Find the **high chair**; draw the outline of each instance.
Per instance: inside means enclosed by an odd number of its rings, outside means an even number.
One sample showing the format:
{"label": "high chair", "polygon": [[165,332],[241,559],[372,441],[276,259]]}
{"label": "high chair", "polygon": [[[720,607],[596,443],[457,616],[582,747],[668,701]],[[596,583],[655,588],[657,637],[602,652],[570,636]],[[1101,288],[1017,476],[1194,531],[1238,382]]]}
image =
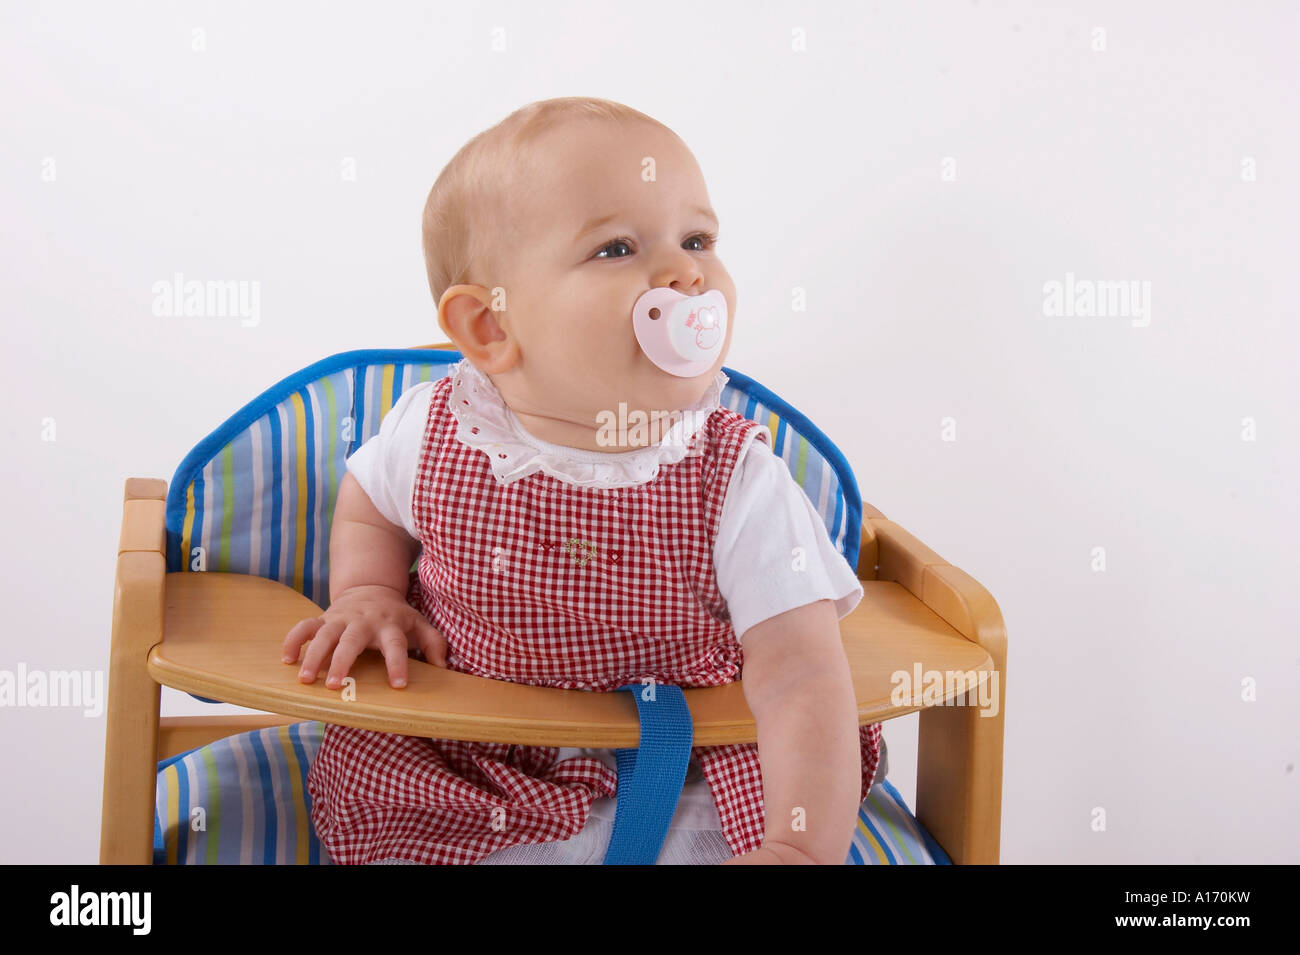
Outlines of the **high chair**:
{"label": "high chair", "polygon": [[[447,344],[406,349],[349,351],[317,362],[269,388],[205,438],[181,462],[170,485],[159,479],[127,478],[114,592],[100,863],[205,862],[330,863],[310,828],[305,779],[324,722],[416,736],[528,745],[619,748],[618,814],[634,823],[670,818],[680,792],[679,776],[653,797],[624,782],[624,755],[653,780],[663,731],[632,692],[590,693],[482,679],[411,659],[407,688],[391,689],[381,654],[368,650],[354,663],[355,697],[297,680],[297,668],[280,662],[280,647],[291,625],[328,605],[328,546],[333,505],[348,455],[370,437],[406,387],[443,376],[461,356]],[[886,778],[871,787],[850,861],[996,863],[999,859],[1005,689],[1006,637],[1000,609],[983,586],[861,499],[852,471],[835,445],[790,404],[744,375],[724,367],[729,379],[721,404],[769,427],[773,446],[824,520],[829,536],[862,582],[865,599],[840,624],[863,725],[920,712],[915,816]],[[757,741],[756,727],[738,681],[727,686],[678,690],[685,733],[676,748]],[[265,716],[160,717],[160,686],[263,711]],[[651,837],[645,862],[655,860],[659,845]],[[895,693],[900,673],[913,681]]]}

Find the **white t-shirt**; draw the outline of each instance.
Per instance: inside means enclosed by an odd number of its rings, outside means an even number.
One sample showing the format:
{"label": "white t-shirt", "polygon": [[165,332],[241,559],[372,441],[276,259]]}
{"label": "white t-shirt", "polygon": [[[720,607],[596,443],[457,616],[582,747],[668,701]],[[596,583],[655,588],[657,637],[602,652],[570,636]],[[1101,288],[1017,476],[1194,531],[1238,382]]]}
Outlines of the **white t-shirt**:
{"label": "white t-shirt", "polygon": [[[822,521],[803,489],[794,481],[786,465],[764,442],[750,439],[737,462],[724,502],[714,549],[714,565],[720,593],[726,601],[737,637],[769,617],[824,599],[833,599],[840,620],[856,607],[864,593],[856,574],[832,543]],[[383,516],[418,541],[412,506],[414,484],[435,381],[409,386],[382,421],[380,431],[348,457],[347,468]],[[686,783],[671,827],[688,831],[720,831],[720,821],[706,780],[701,777]],[[563,448],[532,436],[509,415],[515,438],[553,455],[569,453],[586,461],[599,452]],[[585,755],[617,770],[615,750],[560,747],[560,760]],[[792,571],[793,550],[803,548],[804,570]],[[608,805],[592,806],[598,817],[612,816],[614,799]],[[600,456],[609,459],[630,456],[633,452]]]}

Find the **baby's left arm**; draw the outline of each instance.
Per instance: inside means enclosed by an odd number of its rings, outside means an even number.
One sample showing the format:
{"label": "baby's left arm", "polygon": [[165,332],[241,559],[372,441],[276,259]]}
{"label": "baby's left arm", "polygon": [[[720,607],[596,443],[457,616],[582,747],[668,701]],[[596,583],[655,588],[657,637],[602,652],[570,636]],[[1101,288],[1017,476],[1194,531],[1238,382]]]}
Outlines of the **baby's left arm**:
{"label": "baby's left arm", "polygon": [[860,739],[856,699],[833,600],[822,600],[774,616],[750,628],[742,636],[744,663],[742,687],[747,703],[756,720],[765,805],[765,837],[761,848],[782,857],[770,861],[788,863],[842,864],[848,856],[861,799],[862,780]]}
{"label": "baby's left arm", "polygon": [[849,853],[862,793],[862,755],[855,694],[837,622],[853,610],[865,593],[852,568],[832,542],[816,508],[792,478],[785,462],[757,439],[746,448],[725,499],[714,555],[717,579],[743,650],[742,688],[756,721],[765,806],[765,839],[760,849],[729,861],[739,864],[790,861],[843,864]]}

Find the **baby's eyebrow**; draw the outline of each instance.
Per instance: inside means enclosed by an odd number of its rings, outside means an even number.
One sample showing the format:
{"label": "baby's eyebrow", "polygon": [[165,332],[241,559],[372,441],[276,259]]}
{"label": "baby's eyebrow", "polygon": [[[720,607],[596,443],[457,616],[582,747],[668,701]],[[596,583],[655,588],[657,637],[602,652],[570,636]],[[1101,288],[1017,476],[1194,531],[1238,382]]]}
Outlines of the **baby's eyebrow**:
{"label": "baby's eyebrow", "polygon": [[[584,224],[580,229],[573,240],[575,244],[579,242],[590,233],[598,229],[617,218],[620,214],[616,212],[607,215],[595,217]],[[716,229],[720,221],[712,209],[706,206],[695,206],[690,211],[709,220]]]}
{"label": "baby's eyebrow", "polygon": [[603,226],[617,217],[618,212],[607,215],[591,219],[582,227],[575,237],[574,242],[576,243],[580,241],[588,234]]}

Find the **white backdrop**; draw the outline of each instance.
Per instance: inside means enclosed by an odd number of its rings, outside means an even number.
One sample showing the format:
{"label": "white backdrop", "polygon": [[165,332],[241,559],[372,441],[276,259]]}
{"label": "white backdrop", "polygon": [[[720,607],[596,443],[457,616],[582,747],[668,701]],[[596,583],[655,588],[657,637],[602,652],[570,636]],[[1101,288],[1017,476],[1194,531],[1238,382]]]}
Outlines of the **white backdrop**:
{"label": "white backdrop", "polygon": [[[1297,676],[1295,306],[1285,304],[1297,254],[1296,7],[1283,3],[982,3],[920,3],[64,4],[6,3],[0,16],[3,230],[6,547],[0,669],[105,669],[122,483],[130,475],[170,478],[183,455],[239,406],[288,373],[338,351],[439,341],[418,239],[421,204],[439,170],[463,142],[527,101],[568,94],[620,100],[671,125],[697,154],[722,223],[719,251],[739,287],[738,328],[727,362],[789,398],[837,442],[855,468],[864,498],[984,584],[1001,605],[1009,635],[1002,858],[1004,862],[1300,862]],[[96,861],[105,721],[69,708],[0,708],[0,862]],[[179,273],[190,279],[258,282],[259,320],[155,316],[152,286]],[[1113,315],[1050,315],[1048,283],[1120,282],[1142,294]],[[892,780],[914,806],[916,715],[886,724]],[[164,714],[238,712],[164,690]]]}

